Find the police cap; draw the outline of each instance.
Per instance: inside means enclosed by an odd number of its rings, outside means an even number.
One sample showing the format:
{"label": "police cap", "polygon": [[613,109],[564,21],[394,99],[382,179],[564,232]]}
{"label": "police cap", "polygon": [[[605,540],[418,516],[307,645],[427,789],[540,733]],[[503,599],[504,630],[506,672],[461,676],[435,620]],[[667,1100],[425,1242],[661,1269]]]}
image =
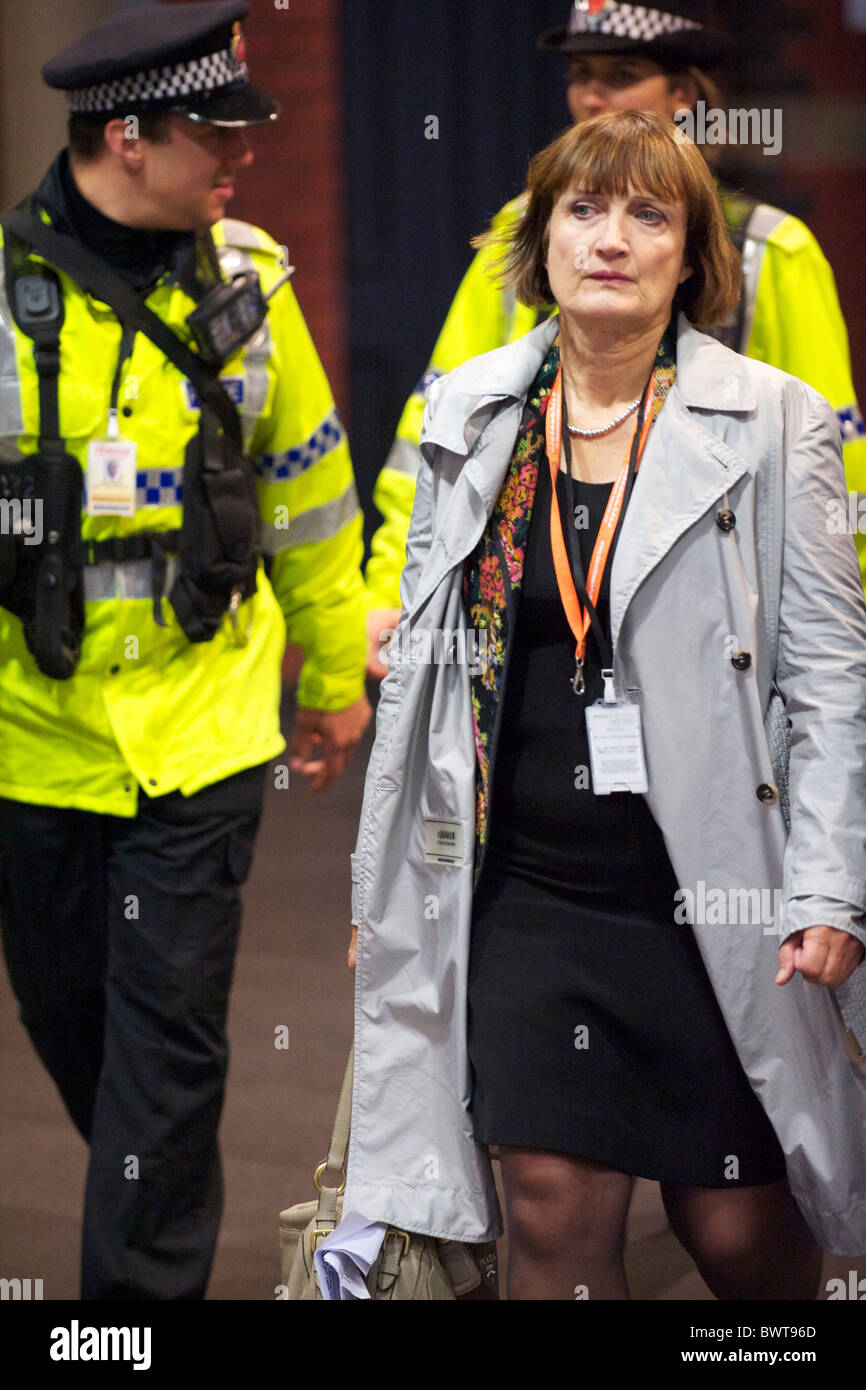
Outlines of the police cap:
{"label": "police cap", "polygon": [[706,68],[714,67],[730,56],[732,45],[725,35],[710,27],[711,0],[681,0],[653,5],[626,3],[622,0],[574,0],[567,25],[544,32],[537,40],[537,47],[543,50],[573,54],[640,53],[664,66],[686,66],[692,64]]}
{"label": "police cap", "polygon": [[71,113],[107,119],[135,112],[168,111],[199,122],[221,126],[250,126],[277,119],[281,106],[250,83],[240,22],[250,13],[247,0],[205,0],[188,4],[150,4],[124,10],[110,17],[46,64],[41,71],[47,85],[66,91]]}

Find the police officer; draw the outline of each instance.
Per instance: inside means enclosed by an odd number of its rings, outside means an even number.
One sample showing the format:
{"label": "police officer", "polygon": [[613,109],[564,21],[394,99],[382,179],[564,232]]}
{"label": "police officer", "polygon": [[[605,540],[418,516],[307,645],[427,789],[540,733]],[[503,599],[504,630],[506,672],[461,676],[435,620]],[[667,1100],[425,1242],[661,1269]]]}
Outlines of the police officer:
{"label": "police officer", "polygon": [[4,217],[0,312],[0,496],[5,501],[0,582],[0,917],[7,964],[24,1023],[90,1151],[81,1247],[84,1298],[189,1300],[204,1297],[223,1196],[217,1136],[227,1066],[226,1011],[240,918],[240,888],[250,868],[267,764],[286,748],[279,727],[280,665],[287,635],[305,650],[290,762],[319,789],[341,772],[370,717],[364,686],[362,521],[345,434],[276,243],[254,226],[224,218],[236,179],[253,159],[246,128],[277,118],[279,106],[250,84],[240,24],[249,11],[243,0],[149,6],[115,15],[45,66],[45,81],[69,94],[71,137],[34,195]]}
{"label": "police officer", "polygon": [[[739,314],[715,333],[729,346],[799,377],[821,392],[838,411],[849,489],[866,492],[866,434],[854,395],[847,336],[831,270],[814,236],[802,222],[782,211],[720,190],[730,233],[743,255],[744,289]],[[539,36],[540,49],[570,56],[568,103],[575,122],[611,109],[654,109],[671,115],[702,102],[713,108],[719,96],[705,70],[716,67],[731,46],[707,25],[711,6],[706,0],[686,0],[649,7],[611,0],[575,0],[566,25]],[[385,519],[374,536],[367,569],[369,650],[367,667],[374,676],[386,674],[379,655],[380,632],[394,627],[399,616],[399,586],[419,461],[418,446],[427,391],[432,381],[467,359],[515,340],[536,326],[537,316],[494,283],[497,248],[492,244],[478,251],[453,301],[425,375],[406,403],[391,451],[377,479],[373,498]],[[506,204],[491,223],[496,232],[516,222],[522,214],[522,198]],[[866,581],[866,536],[856,536]]]}

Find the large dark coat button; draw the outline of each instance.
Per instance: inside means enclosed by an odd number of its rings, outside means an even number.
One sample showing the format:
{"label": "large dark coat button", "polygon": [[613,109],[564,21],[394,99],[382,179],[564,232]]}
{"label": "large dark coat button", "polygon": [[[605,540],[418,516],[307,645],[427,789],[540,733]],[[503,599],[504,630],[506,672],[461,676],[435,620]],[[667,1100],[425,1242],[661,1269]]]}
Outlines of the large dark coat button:
{"label": "large dark coat button", "polygon": [[756,794],[759,800],[765,804],[771,804],[775,802],[779,799],[779,793],[778,789],[774,784],[762,783],[756,789]]}
{"label": "large dark coat button", "polygon": [[739,651],[732,656],[731,660],[734,667],[738,670],[747,670],[751,664],[751,654],[747,651]]}
{"label": "large dark coat button", "polygon": [[736,521],[735,515],[730,509],[723,509],[718,512],[716,516],[716,523],[720,530],[727,532],[731,531],[735,527]]}

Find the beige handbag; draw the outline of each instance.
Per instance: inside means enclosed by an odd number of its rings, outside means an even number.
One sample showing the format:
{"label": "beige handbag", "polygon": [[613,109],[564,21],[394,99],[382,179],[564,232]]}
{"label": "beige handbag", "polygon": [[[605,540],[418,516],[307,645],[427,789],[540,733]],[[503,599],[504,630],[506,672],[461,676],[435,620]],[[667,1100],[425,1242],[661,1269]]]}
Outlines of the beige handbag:
{"label": "beige handbag", "polygon": [[[472,1245],[420,1236],[389,1226],[378,1257],[366,1278],[371,1299],[417,1300],[498,1299],[496,1243]],[[351,1049],[343,1082],[328,1156],[313,1172],[319,1200],[298,1204],[280,1213],[280,1236],[282,1279],[288,1301],[322,1299],[312,1258],[317,1245],[330,1234],[341,1219],[350,1123],[355,1049]],[[338,1187],[325,1185],[326,1174],[341,1175]]]}

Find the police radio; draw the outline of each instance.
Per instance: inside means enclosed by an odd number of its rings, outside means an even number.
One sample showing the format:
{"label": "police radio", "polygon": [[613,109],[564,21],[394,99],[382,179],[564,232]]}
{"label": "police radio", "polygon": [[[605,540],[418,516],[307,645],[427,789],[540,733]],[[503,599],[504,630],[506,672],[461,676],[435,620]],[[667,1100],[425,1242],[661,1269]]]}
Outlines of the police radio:
{"label": "police radio", "polygon": [[270,299],[293,275],[295,267],[289,267],[266,296],[262,293],[258,273],[253,270],[238,273],[229,283],[222,283],[210,289],[186,321],[195,340],[199,356],[208,367],[218,369],[236,351],[256,333],[266,317]]}

